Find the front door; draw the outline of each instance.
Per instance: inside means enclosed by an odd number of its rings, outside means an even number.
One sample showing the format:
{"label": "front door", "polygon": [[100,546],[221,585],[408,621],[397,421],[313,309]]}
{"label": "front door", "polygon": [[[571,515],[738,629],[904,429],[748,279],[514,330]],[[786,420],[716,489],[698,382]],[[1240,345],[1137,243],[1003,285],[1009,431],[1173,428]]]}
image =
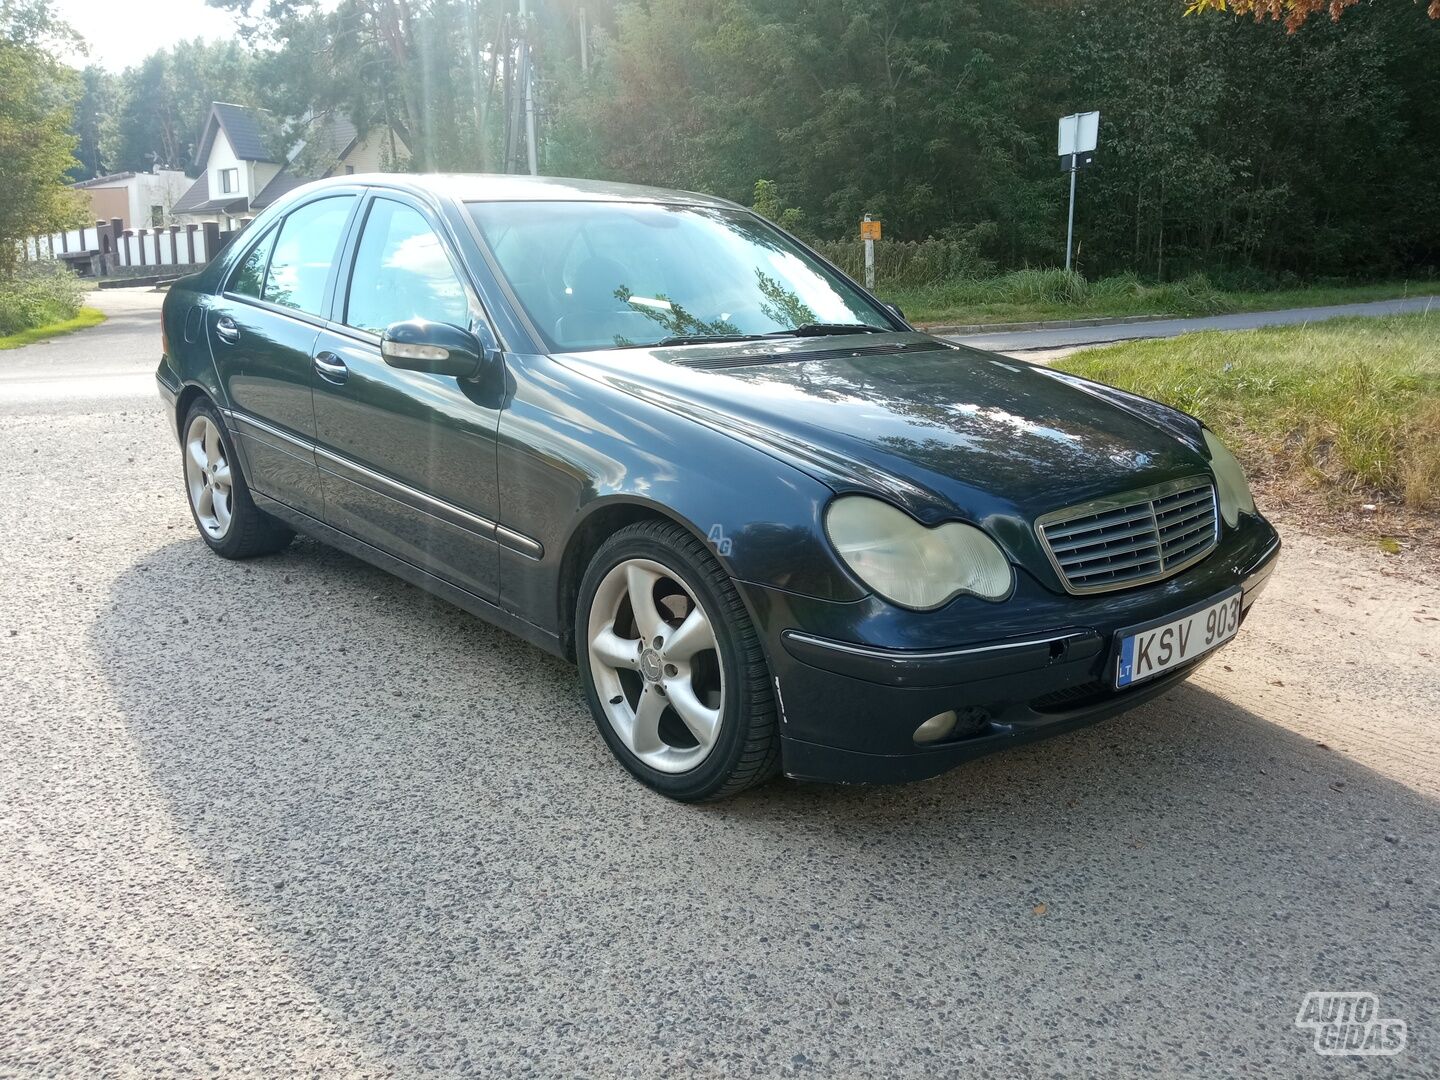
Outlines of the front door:
{"label": "front door", "polygon": [[323,496],[313,450],[315,435],[312,358],[333,284],[333,269],[356,196],[340,194],[301,205],[258,240],[232,273],[222,294],[212,304],[206,321],[212,352],[231,407],[233,430],[239,435],[250,485],[257,491],[317,518],[323,517]]}
{"label": "front door", "polygon": [[392,323],[416,318],[473,328],[480,311],[435,222],[420,206],[396,198],[376,196],[369,204],[346,283],[340,286],[331,327],[321,332],[314,345],[317,453],[328,523],[488,600],[497,596],[498,557],[495,541],[497,404],[483,383],[388,367],[380,356],[380,334]]}

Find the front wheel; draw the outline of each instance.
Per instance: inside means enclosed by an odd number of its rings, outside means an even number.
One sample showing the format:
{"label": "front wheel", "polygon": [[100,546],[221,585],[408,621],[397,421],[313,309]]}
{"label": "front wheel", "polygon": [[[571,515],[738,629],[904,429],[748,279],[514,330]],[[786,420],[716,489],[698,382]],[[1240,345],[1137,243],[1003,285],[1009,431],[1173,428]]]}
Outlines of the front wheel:
{"label": "front wheel", "polygon": [[624,528],[599,548],[582,581],[576,615],[577,657],[585,690],[600,733],[616,756],[641,782],[679,801],[702,801],[734,795],[777,774],[779,766],[779,738],[773,692],[761,644],[732,580],[705,545],[677,524],[652,520]]}

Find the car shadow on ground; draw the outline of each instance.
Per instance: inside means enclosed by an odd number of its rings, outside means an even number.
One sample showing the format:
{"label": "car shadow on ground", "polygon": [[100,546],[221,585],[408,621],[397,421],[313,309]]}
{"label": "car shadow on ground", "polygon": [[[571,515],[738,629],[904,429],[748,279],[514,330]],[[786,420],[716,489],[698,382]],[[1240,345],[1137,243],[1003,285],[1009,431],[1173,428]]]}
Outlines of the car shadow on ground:
{"label": "car shadow on ground", "polygon": [[[705,1064],[689,1014],[723,1014],[745,1067],[800,1046],[843,1052],[863,1024],[879,1070],[924,1036],[931,1013],[966,1018],[950,1049],[956,1060],[1021,1021],[1093,1049],[1100,1029],[1111,1062],[1163,1062],[1194,1046],[1291,1072],[1309,1051],[1292,1021],[1306,989],[1374,989],[1420,1040],[1436,1009],[1437,908],[1432,891],[1440,810],[1433,801],[1195,686],[1089,729],[981,760],[927,783],[895,788],[844,788],[777,782],[730,802],[697,808],[673,805],[635,784],[603,748],[571,667],[385,574],[308,540],[269,560],[224,564],[193,539],[158,549],[120,575],[90,640],[135,746],[182,834],[251,919],[358,1036],[399,1067],[426,1058],[451,1069],[477,1052],[563,1054],[561,1072],[610,1071],[662,1059]],[[833,1058],[835,1072],[866,1068],[863,1058]]]}

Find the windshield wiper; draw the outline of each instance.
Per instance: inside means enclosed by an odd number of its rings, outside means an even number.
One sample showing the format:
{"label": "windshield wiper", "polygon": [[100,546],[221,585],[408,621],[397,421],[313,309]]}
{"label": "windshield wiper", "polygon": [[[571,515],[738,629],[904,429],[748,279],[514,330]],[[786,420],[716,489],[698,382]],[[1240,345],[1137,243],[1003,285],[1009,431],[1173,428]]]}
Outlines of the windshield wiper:
{"label": "windshield wiper", "polygon": [[834,323],[817,322],[804,324],[795,328],[766,335],[768,337],[779,337],[796,336],[800,337],[836,335],[859,333],[879,333],[890,332],[888,328],[878,327],[870,324],[856,323]]}
{"label": "windshield wiper", "polygon": [[725,334],[723,335],[685,335],[668,337],[643,347],[660,347],[690,345],[718,342],[735,342],[757,340],[766,335],[750,334]]}

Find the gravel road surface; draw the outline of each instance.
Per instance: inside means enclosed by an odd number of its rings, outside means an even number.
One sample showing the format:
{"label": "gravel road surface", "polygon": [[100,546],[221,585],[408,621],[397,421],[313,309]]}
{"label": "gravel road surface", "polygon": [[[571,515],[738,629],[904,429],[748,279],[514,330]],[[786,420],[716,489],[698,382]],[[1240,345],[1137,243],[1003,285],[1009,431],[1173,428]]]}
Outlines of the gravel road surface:
{"label": "gravel road surface", "polygon": [[[609,758],[584,707],[575,670],[380,572],[307,540],[279,556],[237,565],[212,557],[195,534],[182,495],[179,455],[153,392],[156,293],[103,293],[113,319],[95,329],[0,357],[0,820],[0,1076],[233,1075],[843,1077],[1440,1074],[1440,584],[1396,575],[1395,564],[1293,531],[1272,587],[1236,642],[1189,684],[1127,716],[901,788],[835,788],[779,782],[730,803],[697,808],[675,806],[639,787]],[[1322,1059],[1294,1020],[1309,990],[1375,991],[1383,1015],[1407,1020],[1410,1047],[1397,1058]]]}

